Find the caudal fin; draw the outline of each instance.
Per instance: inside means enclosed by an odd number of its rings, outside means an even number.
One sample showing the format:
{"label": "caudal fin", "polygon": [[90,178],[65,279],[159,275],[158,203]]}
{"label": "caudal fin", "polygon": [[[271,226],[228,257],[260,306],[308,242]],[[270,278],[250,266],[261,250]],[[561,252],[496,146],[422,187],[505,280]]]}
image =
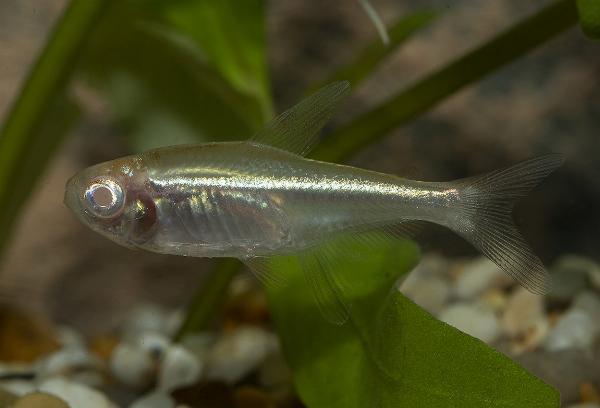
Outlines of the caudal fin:
{"label": "caudal fin", "polygon": [[564,159],[561,154],[548,154],[528,160],[507,168],[495,171],[479,176],[459,181],[460,197],[458,207],[459,213],[451,227],[527,289],[533,293],[542,294],[547,291],[549,284],[549,276],[539,258],[534,254],[517,229],[512,219],[512,211],[515,202],[538,184],[563,163]]}

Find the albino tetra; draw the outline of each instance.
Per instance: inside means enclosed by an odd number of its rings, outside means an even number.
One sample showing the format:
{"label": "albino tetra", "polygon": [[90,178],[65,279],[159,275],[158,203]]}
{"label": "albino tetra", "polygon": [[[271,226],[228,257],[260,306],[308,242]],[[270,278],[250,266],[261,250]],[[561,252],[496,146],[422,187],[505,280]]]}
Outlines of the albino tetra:
{"label": "albino tetra", "polygon": [[511,214],[514,201],[522,196],[562,163],[562,155],[549,154],[480,176],[451,182],[428,182],[407,180],[396,176],[304,158],[317,143],[318,134],[349,87],[345,81],[327,86],[278,117],[248,141],[165,147],[99,164],[84,170],[68,181],[64,200],[83,223],[119,244],[161,253],[200,257],[236,257],[247,263],[265,284],[277,279],[275,273],[264,260],[274,256],[297,255],[321,309],[329,320],[342,324],[348,316],[348,310],[333,279],[327,277],[331,262],[312,249],[326,244],[341,234],[353,234],[358,239],[367,232],[377,231],[386,236],[404,236],[417,221],[427,221],[448,227],[469,241],[505,271],[532,292],[543,293],[547,285],[547,275],[539,258],[534,255],[513,224]]}

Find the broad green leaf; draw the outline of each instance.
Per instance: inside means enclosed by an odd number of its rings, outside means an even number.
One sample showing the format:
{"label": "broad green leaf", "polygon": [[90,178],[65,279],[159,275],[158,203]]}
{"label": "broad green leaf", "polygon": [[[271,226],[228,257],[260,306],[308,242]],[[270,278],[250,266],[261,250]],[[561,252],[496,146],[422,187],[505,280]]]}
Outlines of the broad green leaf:
{"label": "broad green leaf", "polygon": [[577,6],[579,14],[580,23],[582,30],[589,38],[600,39],[600,1],[596,0],[577,0]]}
{"label": "broad green leaf", "polygon": [[320,85],[314,87],[315,90],[325,84],[341,80],[347,80],[355,87],[368,77],[378,65],[382,61],[391,54],[417,31],[429,25],[436,17],[437,13],[430,11],[420,11],[401,18],[392,24],[388,30],[389,42],[386,46],[381,40],[377,39],[365,47],[352,62],[338,70]]}
{"label": "broad green leaf", "polygon": [[[416,247],[408,242],[396,242],[356,259],[341,260],[336,274],[344,276],[346,295],[351,304],[351,319],[343,326],[332,325],[323,319],[292,257],[275,263],[291,280],[286,288],[268,289],[269,306],[281,339],[284,353],[293,370],[296,389],[304,403],[310,408],[361,407],[461,407],[559,407],[559,395],[555,390],[527,372],[513,361],[479,341],[436,319],[392,288],[396,279],[415,265],[418,257]],[[357,247],[348,252],[358,252]]]}
{"label": "broad green leaf", "polygon": [[255,99],[236,90],[220,73],[206,63],[193,43],[178,35],[172,28],[165,26],[152,14],[128,2],[115,3],[92,37],[91,45],[80,65],[90,83],[105,95],[115,116],[137,150],[178,143],[214,140],[237,140],[250,136],[262,120],[262,114]]}
{"label": "broad green leaf", "polygon": [[3,246],[23,204],[57,147],[64,137],[77,114],[76,108],[65,96],[65,89],[72,73],[75,62],[87,42],[90,31],[104,11],[107,0],[72,0],[63,15],[59,20],[48,41],[30,72],[21,91],[8,114],[0,132],[0,242]]}
{"label": "broad green leaf", "polygon": [[577,23],[577,14],[574,0],[560,0],[551,4],[532,16],[527,18],[479,47],[427,76],[411,86],[337,130],[324,140],[311,156],[317,159],[332,161],[338,161],[350,156],[366,146],[384,137],[389,131],[411,120],[430,109],[448,96],[518,58]]}
{"label": "broad green leaf", "polygon": [[265,4],[264,0],[207,0],[203,1],[189,0],[175,0],[162,3],[162,13],[169,22],[196,42],[210,62],[238,91],[253,97],[259,102],[263,115],[263,122],[272,117],[272,104],[270,94],[266,53],[266,31]]}

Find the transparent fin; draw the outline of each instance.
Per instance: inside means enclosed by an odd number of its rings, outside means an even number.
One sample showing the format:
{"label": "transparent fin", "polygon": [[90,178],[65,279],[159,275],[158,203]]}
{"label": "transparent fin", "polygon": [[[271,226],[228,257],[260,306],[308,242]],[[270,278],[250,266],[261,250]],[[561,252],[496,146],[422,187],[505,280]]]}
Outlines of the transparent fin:
{"label": "transparent fin", "polygon": [[[333,278],[334,271],[328,255],[323,248],[314,248],[303,252],[294,257],[298,260],[304,278],[323,317],[328,321],[337,325],[342,325],[349,319],[349,306],[345,300],[341,289]],[[259,281],[266,287],[272,289],[279,289],[287,286],[287,280],[274,265],[279,265],[281,260],[289,260],[288,256],[276,256],[272,257],[258,257],[242,259]],[[273,262],[276,258],[277,262]]]}
{"label": "transparent fin", "polygon": [[337,325],[343,325],[348,319],[350,315],[350,308],[339,284],[335,281],[333,265],[330,261],[329,257],[323,255],[323,251],[307,251],[299,256],[304,277],[312,292],[317,305],[321,313],[327,321]]}
{"label": "transparent fin", "polygon": [[275,265],[281,265],[281,261],[290,262],[298,262],[305,281],[322,316],[328,321],[336,325],[342,325],[349,319],[351,310],[348,293],[348,288],[356,287],[354,282],[351,286],[345,276],[344,265],[352,264],[352,260],[360,259],[371,251],[378,251],[386,247],[390,247],[394,241],[403,240],[414,236],[422,223],[418,221],[406,221],[391,225],[379,226],[375,225],[367,226],[367,230],[357,230],[353,229],[340,232],[330,239],[313,247],[305,249],[292,256],[283,255],[279,256],[246,258],[241,260],[247,265],[262,284],[269,288],[280,288],[288,285],[287,279],[280,270],[275,269]]}
{"label": "transparent fin", "polygon": [[379,226],[372,225],[365,231],[349,230],[345,231],[316,247],[302,252],[299,256],[306,280],[311,287],[316,302],[322,314],[329,322],[339,325],[344,324],[350,316],[351,308],[349,301],[348,288],[355,286],[356,282],[349,285],[343,265],[348,265],[348,261],[359,259],[373,251],[379,251],[383,248],[391,247],[394,242],[413,237],[419,230],[422,222],[407,221],[391,225]]}
{"label": "transparent fin", "polygon": [[264,257],[255,257],[251,258],[241,259],[248,267],[253,274],[254,274],[261,284],[268,288],[282,288],[287,286],[287,281],[286,277],[271,266],[270,262],[270,258]]}
{"label": "transparent fin", "polygon": [[484,175],[459,181],[460,194],[459,213],[455,220],[451,223],[450,227],[470,242],[503,270],[531,292],[541,294],[546,293],[549,285],[549,276],[540,259],[536,256],[520,234],[513,222],[511,215],[515,200],[523,196],[563,163],[563,156],[558,154],[549,154],[522,162],[514,166],[488,173]]}
{"label": "transparent fin", "polygon": [[252,137],[249,141],[255,143],[267,145],[291,152],[305,157],[318,143],[319,132],[331,117],[341,100],[348,94],[350,87],[347,80],[330,84],[322,88],[293,107],[278,116]]}

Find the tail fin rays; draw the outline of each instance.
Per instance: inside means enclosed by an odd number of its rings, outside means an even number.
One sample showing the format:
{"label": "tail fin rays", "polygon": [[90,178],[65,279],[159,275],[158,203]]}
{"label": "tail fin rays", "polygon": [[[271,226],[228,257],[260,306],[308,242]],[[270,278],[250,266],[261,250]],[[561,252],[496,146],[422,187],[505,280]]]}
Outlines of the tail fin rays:
{"label": "tail fin rays", "polygon": [[450,227],[470,242],[484,254],[531,292],[541,294],[547,292],[549,285],[549,276],[540,260],[533,252],[514,225],[511,215],[515,201],[523,196],[563,163],[563,156],[558,154],[548,154],[525,161],[510,167],[460,181],[461,192],[458,207],[459,215]]}

